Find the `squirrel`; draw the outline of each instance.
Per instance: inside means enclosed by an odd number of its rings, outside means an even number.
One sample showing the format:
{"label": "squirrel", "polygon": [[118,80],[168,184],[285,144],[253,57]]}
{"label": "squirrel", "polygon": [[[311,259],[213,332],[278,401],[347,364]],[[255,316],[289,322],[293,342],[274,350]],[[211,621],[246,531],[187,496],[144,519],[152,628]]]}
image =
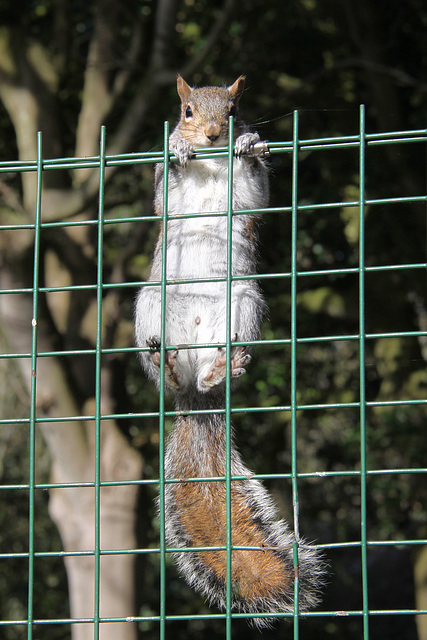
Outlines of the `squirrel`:
{"label": "squirrel", "polygon": [[[165,321],[165,347],[172,347],[165,351],[165,386],[173,393],[178,414],[166,446],[164,477],[180,481],[165,484],[165,523],[167,544],[174,548],[215,547],[211,550],[175,552],[178,568],[189,584],[222,609],[226,606],[226,552],[216,548],[226,546],[226,490],[224,481],[185,482],[180,479],[222,477],[226,475],[226,418],[217,410],[225,408],[226,350],[220,345],[226,343],[227,217],[213,214],[227,210],[228,158],[210,156],[206,159],[192,159],[195,149],[228,146],[229,115],[234,116],[233,211],[246,210],[245,214],[232,217],[232,277],[255,274],[257,245],[256,223],[258,215],[247,211],[267,207],[269,195],[267,170],[263,159],[254,153],[255,146],[261,144],[259,134],[250,132],[239,116],[238,105],[246,82],[242,75],[230,87],[191,88],[178,74],[177,89],[181,102],[181,118],[169,138],[170,148],[179,161],[170,164],[168,179],[168,202]],[[293,612],[295,573],[293,555],[295,536],[285,521],[277,519],[275,506],[268,492],[246,467],[232,437],[231,447],[231,474],[245,479],[231,481],[231,526],[232,546],[257,548],[231,551],[231,599],[233,612],[269,614]],[[145,373],[160,386],[161,287],[157,285],[142,287],[137,297],[135,312],[135,335]],[[248,342],[258,339],[265,301],[255,279],[233,279],[231,287],[231,334],[233,342]],[[299,605],[304,611],[318,604],[324,563],[316,548],[298,539]],[[230,352],[230,377],[233,384],[244,374],[251,357],[248,347],[232,345]],[[155,171],[155,212],[161,216],[163,208],[163,164],[157,164]],[[162,274],[162,230],[155,249],[149,281],[160,282]],[[265,616],[251,620],[258,627],[270,626],[271,618]],[[171,283],[171,281],[195,279],[215,279],[214,281]],[[196,217],[181,217],[191,213],[205,215]],[[185,349],[186,345],[199,345],[204,347]]]}

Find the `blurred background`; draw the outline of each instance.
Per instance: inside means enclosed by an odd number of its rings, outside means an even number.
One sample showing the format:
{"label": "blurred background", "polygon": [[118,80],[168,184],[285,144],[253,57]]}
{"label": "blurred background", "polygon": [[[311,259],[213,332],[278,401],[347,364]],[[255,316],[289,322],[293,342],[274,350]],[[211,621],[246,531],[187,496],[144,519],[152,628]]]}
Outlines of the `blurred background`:
{"label": "blurred background", "polygon": [[[123,0],[60,0],[0,2],[0,161],[36,159],[38,129],[43,133],[43,158],[98,156],[100,125],[107,125],[107,154],[162,150],[163,121],[178,119],[177,71],[191,84],[230,84],[243,73],[247,87],[241,101],[241,117],[265,139],[275,142],[292,140],[293,110],[299,109],[300,139],[359,134],[359,104],[365,104],[367,133],[427,129],[427,5],[421,0],[333,0],[246,0]],[[376,610],[427,609],[426,495],[427,335],[426,267],[427,261],[426,200],[366,206],[366,266],[416,265],[412,268],[366,272],[366,332],[366,398],[375,404],[366,411],[366,462],[370,471],[398,470],[369,475],[367,486],[367,539],[385,543],[368,547],[369,607]],[[324,546],[330,572],[321,610],[362,610],[360,545],[349,544],[360,541],[360,436],[359,401],[359,349],[358,340],[313,340],[298,344],[298,403],[316,408],[298,411],[298,471],[349,473],[300,479],[300,529],[303,536]],[[97,219],[98,170],[66,169],[44,172],[42,221],[53,224],[43,227],[40,249],[40,286],[58,289],[39,296],[39,350],[66,354],[39,359],[37,417],[94,415],[95,379],[97,230],[94,224],[75,224]],[[158,411],[158,395],[144,377],[132,348],[134,286],[104,289],[102,325],[102,385],[103,412],[113,417],[104,421],[101,443],[102,478],[109,481],[158,478],[158,420],[133,414]],[[30,466],[28,422],[29,409],[30,361],[19,357],[0,359],[0,620],[27,620],[29,491]],[[341,207],[301,211],[298,222],[298,269],[317,273],[298,280],[298,337],[358,335],[358,273],[321,274],[328,269],[347,269],[358,266],[358,209]],[[0,343],[2,353],[30,353],[34,234],[35,189],[34,173],[0,173]],[[137,283],[146,279],[158,225],[140,217],[152,215],[152,165],[137,164],[106,171],[103,283]],[[34,547],[40,553],[93,548],[93,489],[35,490]],[[35,478],[38,483],[94,481],[94,422],[84,418],[65,423],[40,422],[36,434]],[[123,487],[102,489],[104,548],[158,548],[159,531],[154,502],[157,490],[155,483],[124,493]],[[426,196],[426,142],[367,148],[366,159],[366,198],[379,199]],[[358,148],[300,153],[298,192],[300,205],[357,201],[359,192]],[[248,466],[261,474],[289,474],[291,467],[290,411],[282,410],[235,415],[237,443]],[[113,602],[103,616],[159,615],[159,560],[157,554],[141,554],[126,565],[105,565],[104,596]],[[54,555],[40,555],[34,565],[34,618],[41,620],[83,616],[93,597],[92,580],[66,583],[78,568]],[[290,404],[290,348],[282,345],[256,348],[249,371],[233,398],[233,406],[284,407]],[[284,211],[266,214],[260,228],[260,274],[290,272],[290,215]],[[290,337],[290,279],[280,278],[261,281],[269,309],[262,336],[271,341]],[[370,617],[371,639],[427,640],[426,616],[388,614]],[[311,618],[301,622],[300,638],[359,640],[364,635],[361,615]],[[167,614],[209,613],[209,608],[179,577],[173,563],[167,562]],[[271,207],[288,207],[291,202],[291,155],[277,154],[270,161]],[[167,623],[168,638],[224,638],[223,621],[196,620]],[[59,623],[34,626],[34,638],[82,640],[84,626]],[[117,625],[101,638],[159,638],[158,622]],[[266,480],[283,516],[292,523],[292,489],[288,477]],[[234,639],[262,637],[260,633],[239,620],[232,624]],[[26,625],[0,626],[0,637],[10,640],[27,637]],[[293,638],[292,623],[281,623],[263,638]],[[120,537],[124,522],[128,523],[127,537]]]}

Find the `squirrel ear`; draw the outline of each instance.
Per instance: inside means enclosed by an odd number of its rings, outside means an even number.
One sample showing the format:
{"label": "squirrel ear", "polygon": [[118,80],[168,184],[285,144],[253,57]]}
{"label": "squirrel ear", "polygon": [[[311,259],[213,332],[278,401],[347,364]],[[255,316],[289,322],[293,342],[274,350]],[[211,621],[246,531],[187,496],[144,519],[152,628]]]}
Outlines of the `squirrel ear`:
{"label": "squirrel ear", "polygon": [[191,88],[179,74],[178,73],[177,80],[177,91],[182,103],[188,103],[190,95],[192,90]]}
{"label": "squirrel ear", "polygon": [[240,76],[228,89],[232,97],[235,104],[237,105],[238,102],[244,90],[245,82],[245,76]]}

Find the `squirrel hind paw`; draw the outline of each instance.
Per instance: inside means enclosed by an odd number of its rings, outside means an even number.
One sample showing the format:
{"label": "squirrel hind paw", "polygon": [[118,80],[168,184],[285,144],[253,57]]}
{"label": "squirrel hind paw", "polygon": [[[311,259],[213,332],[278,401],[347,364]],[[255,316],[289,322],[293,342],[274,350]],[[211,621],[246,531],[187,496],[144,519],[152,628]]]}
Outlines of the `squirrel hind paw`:
{"label": "squirrel hind paw", "polygon": [[[180,386],[176,370],[176,363],[178,355],[178,349],[165,351],[165,381],[168,386],[175,391],[180,391]],[[147,345],[150,349],[152,362],[156,367],[160,368],[161,360],[160,350],[161,344],[160,340],[157,336],[153,336],[146,341]]]}
{"label": "squirrel hind paw", "polygon": [[243,154],[250,153],[251,147],[260,141],[260,137],[258,133],[245,133],[240,136],[236,139],[235,144],[234,152],[236,156],[240,158]]}
{"label": "squirrel hind paw", "polygon": [[[227,361],[225,350],[220,348],[216,357],[208,373],[199,383],[199,390],[204,393],[210,390],[209,389],[222,383],[226,379]],[[247,352],[246,347],[232,347],[230,357],[231,377],[236,378],[246,373],[245,365],[249,363],[251,359],[251,355]]]}

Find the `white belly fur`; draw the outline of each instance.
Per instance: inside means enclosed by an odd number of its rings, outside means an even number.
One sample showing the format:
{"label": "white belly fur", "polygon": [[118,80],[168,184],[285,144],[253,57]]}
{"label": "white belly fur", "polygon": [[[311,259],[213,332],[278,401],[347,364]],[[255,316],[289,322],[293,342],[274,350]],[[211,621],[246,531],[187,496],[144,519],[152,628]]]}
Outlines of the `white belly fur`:
{"label": "white belly fur", "polygon": [[[166,288],[166,306],[165,339],[167,347],[188,344],[212,344],[212,348],[185,350],[178,352],[180,377],[183,385],[190,385],[207,374],[218,352],[214,345],[226,342],[227,292],[225,281],[194,283],[168,284]],[[180,279],[225,277],[227,273],[227,216],[210,216],[169,220],[167,230],[167,245],[166,268],[168,280]],[[228,177],[227,160],[223,159],[189,163],[184,179],[170,181],[168,197],[168,216],[197,213],[227,212]],[[231,323],[231,335],[243,341],[256,339],[262,306],[262,299],[257,286],[253,280],[232,282]],[[161,300],[160,287],[143,287],[138,295],[136,332],[138,346],[145,347],[146,341],[153,336],[160,336]],[[265,205],[259,192],[251,183],[250,170],[242,160],[235,160],[233,175],[233,208],[248,209],[259,208]],[[246,215],[233,216],[232,253],[232,275],[245,275],[253,271],[253,251],[248,252],[248,239],[244,234],[249,219]],[[161,250],[156,255],[150,279],[160,280],[161,268]],[[248,197],[252,190],[255,197]]]}

